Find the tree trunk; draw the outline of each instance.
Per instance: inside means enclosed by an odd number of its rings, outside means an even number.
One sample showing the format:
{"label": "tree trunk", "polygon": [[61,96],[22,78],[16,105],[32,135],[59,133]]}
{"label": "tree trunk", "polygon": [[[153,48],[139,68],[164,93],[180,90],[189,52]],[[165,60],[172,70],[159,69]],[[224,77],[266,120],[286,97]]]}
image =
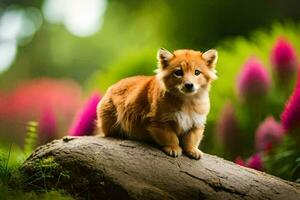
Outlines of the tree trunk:
{"label": "tree trunk", "polygon": [[289,182],[261,172],[240,166],[212,155],[205,154],[201,160],[193,160],[183,155],[178,158],[173,158],[166,155],[156,147],[132,141],[109,138],[100,138],[92,136],[85,137],[70,137],[54,141],[38,148],[24,163],[21,170],[25,175],[25,182],[29,189],[37,189],[48,190],[52,188],[65,190],[75,197],[81,199],[180,199],[184,200],[197,199],[251,199],[255,200],[262,199],[287,199],[295,200],[300,199],[300,184]]}

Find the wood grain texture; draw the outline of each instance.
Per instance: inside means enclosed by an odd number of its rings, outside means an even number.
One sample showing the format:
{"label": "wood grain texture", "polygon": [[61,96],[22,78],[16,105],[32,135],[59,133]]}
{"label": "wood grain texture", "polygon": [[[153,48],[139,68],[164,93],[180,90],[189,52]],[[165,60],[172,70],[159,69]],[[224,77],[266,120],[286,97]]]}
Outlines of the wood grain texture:
{"label": "wood grain texture", "polygon": [[[205,154],[201,160],[193,160],[183,155],[178,158],[169,157],[157,148],[150,145],[132,141],[110,138],[102,138],[91,136],[76,138],[66,138],[54,141],[38,148],[33,153],[24,163],[21,170],[26,176],[25,182],[29,189],[48,189],[53,188],[64,189],[78,199],[199,199],[250,199],[257,200],[262,199],[295,200],[300,199],[300,185],[280,179],[262,172],[246,168],[212,155]],[[53,167],[49,161],[56,163]]]}

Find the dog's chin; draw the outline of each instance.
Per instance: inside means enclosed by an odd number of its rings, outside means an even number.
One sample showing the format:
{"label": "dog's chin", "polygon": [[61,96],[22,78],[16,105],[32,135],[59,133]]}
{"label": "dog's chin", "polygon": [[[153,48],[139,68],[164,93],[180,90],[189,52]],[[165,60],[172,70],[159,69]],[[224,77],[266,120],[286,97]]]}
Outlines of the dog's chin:
{"label": "dog's chin", "polygon": [[192,96],[196,94],[197,92],[197,90],[190,90],[180,89],[180,91],[179,89],[180,93],[186,96]]}

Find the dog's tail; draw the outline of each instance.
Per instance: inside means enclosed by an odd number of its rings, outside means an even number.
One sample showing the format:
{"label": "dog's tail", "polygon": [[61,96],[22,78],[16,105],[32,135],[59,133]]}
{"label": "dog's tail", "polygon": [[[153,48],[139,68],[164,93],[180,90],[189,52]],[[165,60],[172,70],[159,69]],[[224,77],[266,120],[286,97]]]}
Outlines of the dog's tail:
{"label": "dog's tail", "polygon": [[77,113],[72,125],[69,130],[68,135],[73,136],[78,136],[91,135],[94,133],[96,126],[95,127],[95,122],[97,117],[97,113],[96,112],[97,106],[101,99],[101,98],[100,94],[96,93],[94,93],[87,101],[79,112]]}

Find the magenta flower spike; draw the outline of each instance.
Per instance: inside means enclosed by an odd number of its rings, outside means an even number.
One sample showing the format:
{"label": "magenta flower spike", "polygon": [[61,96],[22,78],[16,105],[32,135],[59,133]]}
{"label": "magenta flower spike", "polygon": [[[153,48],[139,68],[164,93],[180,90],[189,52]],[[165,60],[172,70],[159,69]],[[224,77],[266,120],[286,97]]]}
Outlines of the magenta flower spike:
{"label": "magenta flower spike", "polygon": [[271,61],[273,69],[273,70],[280,81],[284,81],[285,82],[289,81],[297,69],[297,59],[295,50],[291,44],[284,38],[283,37],[279,37],[271,52]]}
{"label": "magenta flower spike", "polygon": [[246,164],[244,160],[239,156],[235,159],[235,163],[241,166],[246,166]]}
{"label": "magenta flower spike", "polygon": [[93,133],[95,126],[95,121],[97,116],[96,111],[97,106],[101,99],[101,96],[98,94],[94,94],[89,98],[87,102],[82,109],[77,115],[73,124],[70,129],[69,134],[69,135],[73,136],[77,136],[90,135]]}
{"label": "magenta flower spike", "polygon": [[241,166],[242,166],[258,170],[262,171],[263,169],[263,162],[260,154],[253,154],[247,161],[246,163],[239,155],[235,160],[235,163]]}
{"label": "magenta flower spike", "polygon": [[293,93],[289,99],[286,104],[283,112],[281,115],[281,121],[284,129],[288,132],[292,132],[294,128],[295,129],[299,129],[300,127],[300,68],[298,72],[298,77],[295,89],[294,89]]}
{"label": "magenta flower spike", "polygon": [[255,154],[251,156],[248,160],[246,164],[247,167],[261,171],[263,170],[263,162],[260,154]]}
{"label": "magenta flower spike", "polygon": [[255,134],[255,142],[257,151],[268,151],[272,150],[273,147],[281,143],[282,140],[284,135],[284,130],[281,124],[276,121],[273,116],[269,116],[260,124]]}
{"label": "magenta flower spike", "polygon": [[48,108],[44,108],[41,112],[42,112],[40,117],[39,124],[39,133],[40,139],[43,144],[49,142],[55,138],[57,134],[57,124],[55,115],[53,111],[50,107],[46,107]]}
{"label": "magenta flower spike", "polygon": [[271,81],[267,71],[266,70],[258,59],[254,57],[250,57],[244,65],[238,77],[238,84],[237,86],[238,92],[242,99],[247,101],[251,101],[260,100],[264,97],[265,97],[269,90]]}

